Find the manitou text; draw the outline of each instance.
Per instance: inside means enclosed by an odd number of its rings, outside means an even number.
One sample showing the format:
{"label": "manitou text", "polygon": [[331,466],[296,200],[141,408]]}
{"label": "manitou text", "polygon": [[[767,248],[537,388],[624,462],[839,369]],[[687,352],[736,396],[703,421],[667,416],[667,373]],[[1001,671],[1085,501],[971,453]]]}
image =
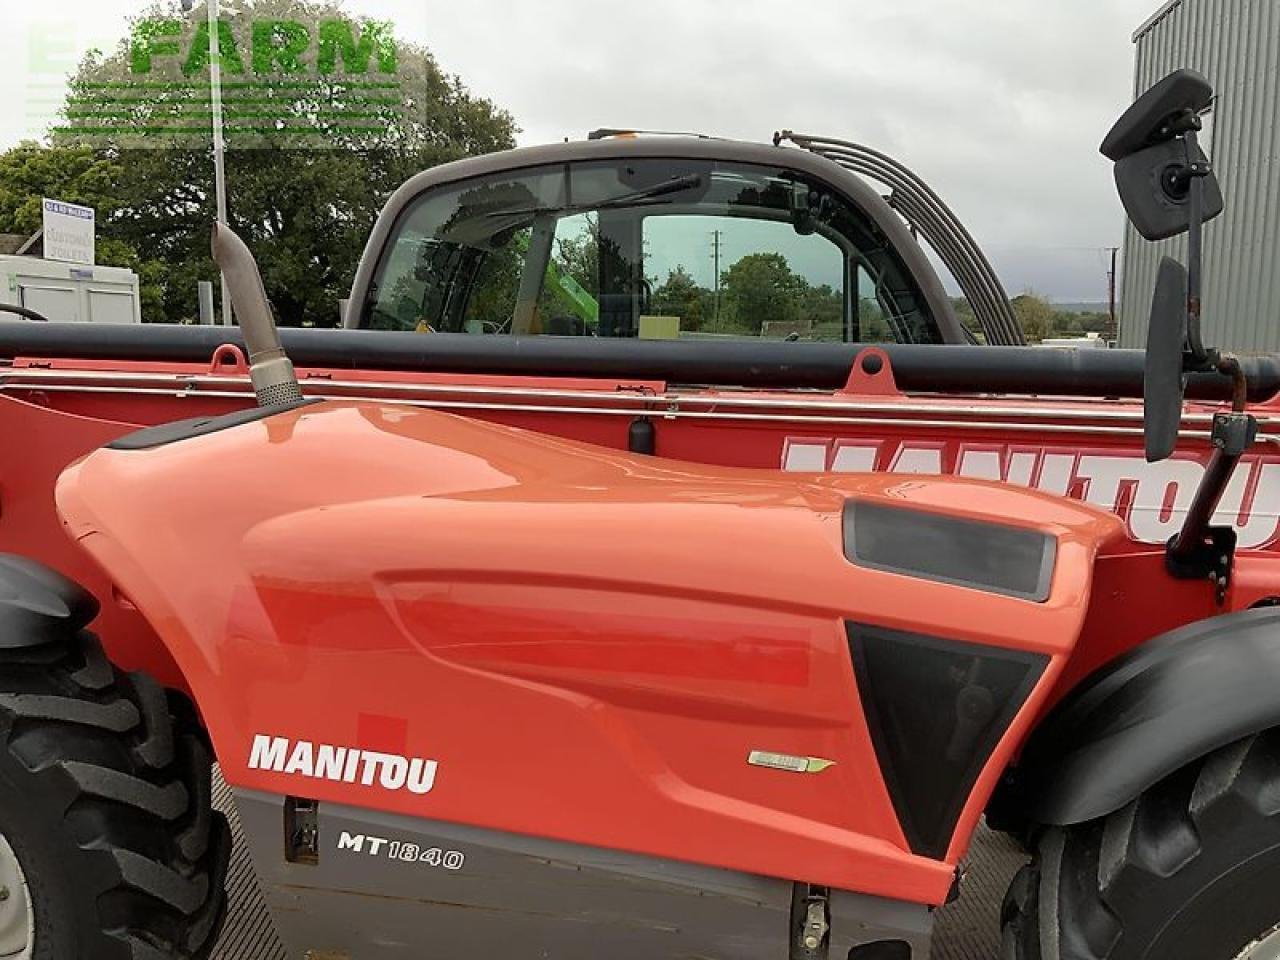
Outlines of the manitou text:
{"label": "manitou text", "polygon": [[[884,472],[937,475],[947,474],[1012,483],[1083,500],[1116,513],[1125,520],[1130,538],[1140,543],[1164,544],[1178,531],[1204,472],[1204,463],[1192,456],[1177,457],[1156,463],[1147,463],[1140,453],[1114,449],[1067,449],[1054,447],[921,441],[825,439],[808,437],[785,439],[782,452],[782,469],[795,472]],[[1280,522],[1280,462],[1257,457],[1242,460],[1221,500],[1213,522],[1236,527],[1241,548],[1263,548],[1276,539]]]}
{"label": "manitou text", "polygon": [[327,744],[262,735],[254,737],[248,764],[250,768],[341,783],[378,786],[390,791],[404,790],[421,795],[430,792],[434,785],[438,765],[437,761]]}

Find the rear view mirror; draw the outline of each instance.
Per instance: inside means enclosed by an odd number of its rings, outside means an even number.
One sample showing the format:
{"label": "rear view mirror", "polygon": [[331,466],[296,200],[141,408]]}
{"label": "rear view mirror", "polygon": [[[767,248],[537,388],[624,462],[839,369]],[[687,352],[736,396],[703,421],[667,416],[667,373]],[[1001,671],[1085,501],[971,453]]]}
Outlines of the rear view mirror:
{"label": "rear view mirror", "polygon": [[[1182,172],[1187,166],[1187,147],[1179,140],[1170,140],[1144,149],[1117,161],[1114,170],[1116,186],[1129,219],[1144,238],[1153,241],[1180,235],[1189,229],[1191,216],[1189,207],[1190,179]],[[1217,178],[1211,175],[1205,178],[1202,223],[1211,220],[1224,210],[1224,199]],[[1207,163],[1207,156],[1196,146],[1193,162]]]}
{"label": "rear view mirror", "polygon": [[1129,218],[1147,240],[1165,239],[1187,231],[1192,224],[1191,181],[1198,178],[1202,184],[1200,222],[1206,222],[1222,212],[1224,205],[1221,189],[1194,134],[1201,128],[1200,115],[1212,104],[1213,90],[1207,79],[1196,71],[1185,69],[1173,72],[1141,96],[1116,123],[1101,145],[1101,152],[1115,162],[1115,183]]}
{"label": "rear view mirror", "polygon": [[1196,371],[1230,377],[1232,384],[1231,412],[1215,412],[1209,436],[1211,455],[1178,533],[1167,543],[1164,567],[1174,578],[1212,581],[1217,605],[1224,606],[1230,588],[1236,535],[1230,526],[1215,526],[1212,519],[1243,455],[1256,440],[1258,421],[1246,411],[1248,382],[1238,357],[1204,345],[1200,333],[1203,256],[1203,223],[1223,210],[1223,198],[1212,167],[1197,144],[1202,114],[1212,101],[1213,90],[1202,74],[1179,69],[1136,100],[1110,131],[1100,148],[1116,165],[1116,183],[1132,222],[1143,235],[1152,240],[1187,232],[1187,266],[1167,256],[1161,262],[1151,309],[1144,370],[1144,443],[1147,462],[1161,461],[1173,453],[1179,436],[1187,372]]}
{"label": "rear view mirror", "polygon": [[1146,459],[1151,463],[1167,458],[1175,448],[1180,427],[1185,386],[1184,361],[1188,328],[1187,298],[1188,294],[1188,271],[1180,262],[1165,256],[1161,264],[1152,305],[1147,341],[1144,377],[1144,438]]}

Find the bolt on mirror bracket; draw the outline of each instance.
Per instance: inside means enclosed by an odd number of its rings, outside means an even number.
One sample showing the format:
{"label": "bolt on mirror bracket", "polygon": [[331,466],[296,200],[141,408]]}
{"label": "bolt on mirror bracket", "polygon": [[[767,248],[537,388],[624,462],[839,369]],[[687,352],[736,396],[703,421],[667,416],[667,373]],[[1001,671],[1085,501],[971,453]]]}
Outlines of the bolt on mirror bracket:
{"label": "bolt on mirror bracket", "polygon": [[1237,400],[1231,413],[1215,413],[1211,433],[1213,453],[1181,529],[1166,545],[1166,569],[1174,578],[1196,580],[1207,579],[1213,584],[1217,603],[1224,605],[1232,574],[1237,533],[1230,526],[1213,526],[1211,521],[1223,493],[1241,457],[1255,442],[1258,429],[1256,418],[1243,411],[1244,376],[1239,373],[1239,362],[1234,356],[1224,355],[1220,367],[1233,367],[1237,371],[1235,392]]}
{"label": "bolt on mirror bracket", "polygon": [[[1177,580],[1208,580],[1214,588],[1216,603],[1221,607],[1225,602],[1232,575],[1237,536],[1233,528],[1221,526],[1213,526],[1205,528],[1197,541],[1186,540],[1181,532],[1171,540],[1166,551],[1165,564],[1167,572]],[[1174,553],[1173,544],[1180,538],[1184,539],[1186,545],[1182,551]]]}

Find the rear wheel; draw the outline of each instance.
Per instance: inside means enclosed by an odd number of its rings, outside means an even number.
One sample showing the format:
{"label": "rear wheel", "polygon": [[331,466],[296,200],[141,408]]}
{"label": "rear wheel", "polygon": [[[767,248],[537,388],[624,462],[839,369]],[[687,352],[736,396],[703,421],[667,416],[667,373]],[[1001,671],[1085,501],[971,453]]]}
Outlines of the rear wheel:
{"label": "rear wheel", "polygon": [[231,841],[225,820],[210,809],[210,753],[196,732],[176,730],[167,694],[145,676],[124,674],[111,667],[93,635],[85,633],[65,641],[0,654],[0,960],[204,960],[212,950],[225,912],[224,880]]}
{"label": "rear wheel", "polygon": [[1123,809],[1103,819],[1068,828],[1053,828],[1041,833],[1035,858],[1015,879],[1004,902],[1003,960],[1280,960],[1280,733],[1270,732],[1231,745],[1165,779]]}
{"label": "rear wheel", "polygon": [[28,885],[16,854],[6,838],[0,835],[0,958],[7,960],[31,960],[34,937],[34,916]]}

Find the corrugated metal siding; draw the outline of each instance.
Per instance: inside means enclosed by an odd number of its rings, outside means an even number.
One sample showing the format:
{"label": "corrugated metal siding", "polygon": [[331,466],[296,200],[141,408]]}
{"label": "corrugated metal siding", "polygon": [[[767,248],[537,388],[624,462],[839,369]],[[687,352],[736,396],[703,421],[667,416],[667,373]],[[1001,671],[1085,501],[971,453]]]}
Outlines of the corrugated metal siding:
{"label": "corrugated metal siding", "polygon": [[1160,21],[1173,9],[1181,4],[1184,0],[1165,0],[1167,1],[1134,32],[1132,39],[1135,43],[1154,26]]}
{"label": "corrugated metal siding", "polygon": [[[1183,0],[1138,37],[1135,96],[1178,67],[1199,69],[1213,82],[1217,95],[1213,119],[1213,157],[1226,199],[1226,212],[1206,226],[1204,324],[1208,343],[1243,352],[1280,351],[1280,173],[1280,107],[1277,100],[1280,71],[1280,3],[1275,0]],[[1148,310],[1160,258],[1167,253],[1185,255],[1185,237],[1152,245],[1127,227],[1121,289],[1121,346],[1141,346],[1145,343]]]}

